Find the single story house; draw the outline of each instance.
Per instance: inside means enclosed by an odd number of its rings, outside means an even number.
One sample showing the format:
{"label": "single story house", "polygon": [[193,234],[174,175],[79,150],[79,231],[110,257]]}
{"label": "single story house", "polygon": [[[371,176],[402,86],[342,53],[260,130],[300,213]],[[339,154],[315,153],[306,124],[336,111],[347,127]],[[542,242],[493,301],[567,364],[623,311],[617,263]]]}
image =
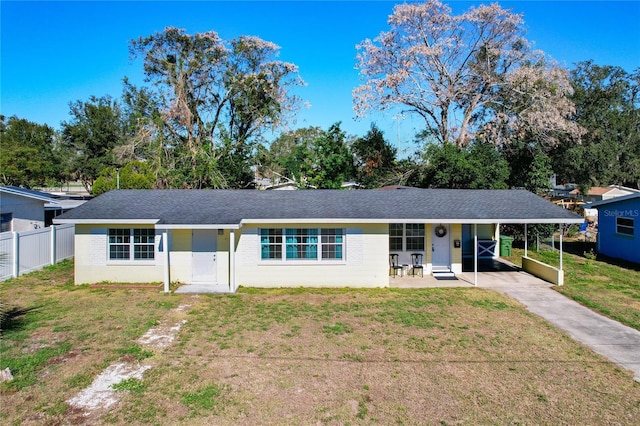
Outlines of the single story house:
{"label": "single story house", "polygon": [[600,201],[592,203],[590,207],[598,209],[598,225],[597,252],[608,256],[633,262],[640,263],[640,193],[634,193],[629,195]]}
{"label": "single story house", "polygon": [[233,292],[241,285],[249,287],[388,287],[390,254],[397,254],[401,264],[410,264],[415,253],[425,274],[445,270],[455,274],[462,272],[463,256],[496,255],[499,224],[582,223],[582,218],[525,190],[461,190],[404,188],[393,190],[317,190],[295,191],[221,190],[120,190],[108,192],[56,218],[53,223],[75,223],[75,284],[103,282],[164,282],[166,292],[171,282],[205,286],[212,292]]}
{"label": "single story house", "polygon": [[55,202],[49,202],[44,205],[45,213],[45,227],[52,226],[54,218],[64,213],[85,203],[91,197],[75,197],[63,195],[50,194],[55,198]]}
{"label": "single story house", "polygon": [[582,194],[579,188],[574,188],[570,193],[571,197],[580,199],[586,202],[603,201],[636,193],[640,193],[640,190],[639,190],[618,185],[611,185],[604,187],[593,187],[588,189],[587,194]]}
{"label": "single story house", "polygon": [[7,232],[9,231],[18,232],[36,229],[45,227],[45,205],[51,205],[59,203],[56,199],[48,194],[43,192],[12,186],[0,186],[0,232]]}

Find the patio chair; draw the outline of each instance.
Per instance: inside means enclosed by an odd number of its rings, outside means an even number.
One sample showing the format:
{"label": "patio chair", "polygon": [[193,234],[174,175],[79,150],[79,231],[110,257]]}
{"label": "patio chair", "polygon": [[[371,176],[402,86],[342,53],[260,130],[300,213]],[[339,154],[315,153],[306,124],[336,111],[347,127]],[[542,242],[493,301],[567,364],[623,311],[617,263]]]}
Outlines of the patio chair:
{"label": "patio chair", "polygon": [[420,276],[423,277],[423,254],[419,253],[415,253],[411,254],[412,261],[411,270],[413,277],[414,275],[415,277],[417,269],[420,273]]}
{"label": "patio chair", "polygon": [[393,272],[393,276],[396,277],[397,273],[398,269],[400,271],[400,275],[403,276],[403,267],[398,262],[398,254],[390,254],[390,268],[391,268]]}

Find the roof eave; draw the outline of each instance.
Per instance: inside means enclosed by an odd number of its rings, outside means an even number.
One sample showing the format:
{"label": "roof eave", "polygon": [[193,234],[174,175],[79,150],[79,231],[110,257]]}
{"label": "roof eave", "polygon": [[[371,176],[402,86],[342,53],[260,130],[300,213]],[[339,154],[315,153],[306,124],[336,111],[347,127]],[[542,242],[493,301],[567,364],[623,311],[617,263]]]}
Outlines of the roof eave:
{"label": "roof eave", "polygon": [[53,203],[58,204],[59,202],[55,198],[44,195],[40,196],[41,195],[32,194],[16,190],[11,189],[6,187],[0,187],[0,191],[10,195],[22,196],[23,197],[33,199],[47,203]]}
{"label": "roof eave", "polygon": [[238,229],[242,226],[239,224],[157,224],[155,229],[168,229],[166,230],[175,229]]}
{"label": "roof eave", "polygon": [[300,224],[327,223],[334,223],[338,224],[347,223],[377,224],[384,223],[420,223],[431,224],[435,223],[442,224],[496,224],[494,223],[506,224],[580,224],[584,222],[584,218],[580,217],[574,218],[531,218],[527,219],[511,218],[481,218],[476,219],[472,218],[459,219],[441,218],[379,218],[361,219],[363,218],[298,218],[276,219],[272,218],[254,219],[243,219],[240,224],[262,224],[266,223],[281,224],[293,223]]}
{"label": "roof eave", "polygon": [[599,207],[603,205],[625,201],[637,198],[640,198],[640,193],[632,193],[634,194],[630,194],[622,196],[611,198],[606,200],[602,200],[596,201],[591,203],[590,208],[595,208]]}
{"label": "roof eave", "polygon": [[142,224],[146,225],[153,224],[157,224],[159,221],[159,219],[60,219],[54,218],[53,221],[54,224],[93,224],[97,225],[108,224],[116,224],[120,225],[129,224]]}

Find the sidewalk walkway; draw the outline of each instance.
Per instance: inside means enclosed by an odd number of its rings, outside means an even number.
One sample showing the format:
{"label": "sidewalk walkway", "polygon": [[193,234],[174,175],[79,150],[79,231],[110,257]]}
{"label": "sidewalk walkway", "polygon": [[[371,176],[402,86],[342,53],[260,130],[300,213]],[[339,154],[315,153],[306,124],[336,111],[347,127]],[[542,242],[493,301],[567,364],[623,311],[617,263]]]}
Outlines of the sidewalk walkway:
{"label": "sidewalk walkway", "polygon": [[[479,287],[494,289],[524,304],[528,310],[542,317],[560,329],[565,331],[574,339],[586,345],[596,352],[622,367],[632,371],[636,381],[640,383],[640,331],[634,329],[596,313],[552,289],[550,284],[533,277],[526,279],[529,275],[523,272],[518,272],[518,281],[512,281],[500,271],[495,273],[483,273],[482,280],[479,280]],[[497,274],[499,279],[490,279],[492,274]]]}

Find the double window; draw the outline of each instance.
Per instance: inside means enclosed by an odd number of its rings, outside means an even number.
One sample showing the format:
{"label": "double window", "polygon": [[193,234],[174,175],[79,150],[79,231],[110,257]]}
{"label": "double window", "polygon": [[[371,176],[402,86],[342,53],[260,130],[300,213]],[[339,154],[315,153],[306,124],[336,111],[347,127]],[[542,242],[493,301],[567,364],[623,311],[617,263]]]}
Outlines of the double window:
{"label": "double window", "polygon": [[616,217],[616,233],[630,236],[634,236],[634,219],[625,217]]}
{"label": "double window", "polygon": [[260,229],[260,241],[261,259],[266,260],[342,260],[344,255],[344,233],[342,229],[326,228],[318,229],[312,228]]}
{"label": "double window", "polygon": [[145,228],[139,229],[117,228],[108,230],[108,238],[109,260],[153,260],[155,255],[155,233],[154,229]]}
{"label": "double window", "polygon": [[389,251],[424,251],[425,247],[425,224],[389,224]]}

